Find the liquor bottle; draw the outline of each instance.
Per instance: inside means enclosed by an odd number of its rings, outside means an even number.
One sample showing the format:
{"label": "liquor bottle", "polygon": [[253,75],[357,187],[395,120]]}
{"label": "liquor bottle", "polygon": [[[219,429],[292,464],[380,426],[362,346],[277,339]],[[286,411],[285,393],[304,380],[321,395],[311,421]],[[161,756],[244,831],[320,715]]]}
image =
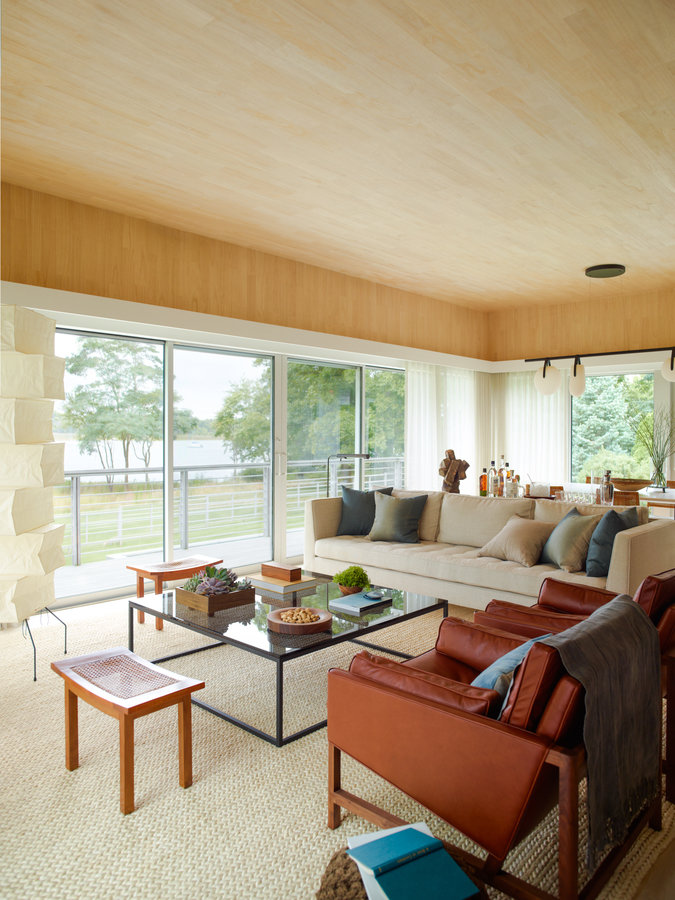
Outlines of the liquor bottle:
{"label": "liquor bottle", "polygon": [[491,465],[488,474],[488,496],[497,497],[499,492],[499,480],[497,471],[495,467],[495,460],[491,460]]}
{"label": "liquor bottle", "polygon": [[488,496],[488,481],[487,468],[483,466],[482,473],[480,476],[479,483],[479,496]]}
{"label": "liquor bottle", "polygon": [[506,471],[506,467],[504,459],[504,454],[502,454],[500,458],[500,466],[498,470],[498,496],[504,496],[504,488]]}

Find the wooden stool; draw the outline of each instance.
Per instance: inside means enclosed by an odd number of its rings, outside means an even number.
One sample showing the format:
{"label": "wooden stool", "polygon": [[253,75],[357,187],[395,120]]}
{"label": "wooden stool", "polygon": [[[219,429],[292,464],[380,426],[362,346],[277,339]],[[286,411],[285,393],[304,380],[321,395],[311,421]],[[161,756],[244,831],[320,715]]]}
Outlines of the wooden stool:
{"label": "wooden stool", "polygon": [[[137,572],[137,598],[144,597],[144,579],[147,578],[153,581],[156,595],[162,593],[163,582],[183,578],[188,578],[208,566],[214,566],[222,562],[222,559],[214,559],[196,556],[170,562],[163,562],[152,565],[140,566],[127,565],[127,569]],[[145,613],[141,610],[137,610],[137,620],[139,624],[143,624],[145,620]],[[163,619],[155,617],[155,627],[158,631],[163,629]]]}
{"label": "wooden stool", "polygon": [[176,674],[152,664],[123,647],[117,647],[110,650],[51,663],[51,668],[65,680],[65,729],[66,769],[73,770],[79,766],[78,737],[78,696],[101,711],[118,719],[120,736],[120,807],[123,814],[134,811],[134,720],[157,710],[178,704],[179,772],[180,785],[187,789],[192,783],[191,692],[205,687],[205,683]]}

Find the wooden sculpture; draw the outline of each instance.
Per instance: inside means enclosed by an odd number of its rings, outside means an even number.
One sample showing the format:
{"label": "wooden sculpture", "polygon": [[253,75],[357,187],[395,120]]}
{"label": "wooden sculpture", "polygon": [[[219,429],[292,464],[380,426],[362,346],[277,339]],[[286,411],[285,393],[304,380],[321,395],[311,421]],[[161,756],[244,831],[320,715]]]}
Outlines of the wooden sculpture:
{"label": "wooden sculpture", "polygon": [[442,490],[454,493],[459,493],[459,481],[466,478],[466,471],[470,465],[467,461],[456,459],[454,451],[450,449],[445,451],[445,456],[440,465],[439,473],[443,478]]}

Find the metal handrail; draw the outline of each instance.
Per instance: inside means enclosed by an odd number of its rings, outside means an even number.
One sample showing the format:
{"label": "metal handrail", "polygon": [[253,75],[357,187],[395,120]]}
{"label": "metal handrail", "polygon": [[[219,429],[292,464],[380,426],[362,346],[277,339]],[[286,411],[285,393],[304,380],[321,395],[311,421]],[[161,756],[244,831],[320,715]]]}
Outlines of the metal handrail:
{"label": "metal handrail", "polygon": [[[249,481],[250,487],[248,501],[241,504],[241,515],[235,513],[232,507],[234,517],[249,525],[257,523],[261,536],[269,536],[272,530],[271,509],[272,476],[271,463],[262,461],[212,464],[174,465],[179,492],[177,508],[181,549],[189,548],[189,473],[260,469],[260,476],[255,475],[255,481]],[[101,479],[122,475],[146,476],[164,473],[164,468],[157,467],[126,467],[99,469],[74,469],[65,471],[65,478],[70,481],[72,548],[71,559],[74,566],[82,565],[82,510],[81,505],[82,479],[94,477]],[[297,480],[298,489],[296,501],[286,509],[292,519],[298,516],[305,500],[325,495],[325,459],[310,459],[288,461],[288,472],[305,467],[307,477]],[[391,469],[393,463],[393,479],[398,487],[403,485],[403,459],[399,457],[379,457],[371,460],[367,467],[371,472],[364,472],[364,481],[370,484],[373,477],[372,470]],[[123,524],[121,504],[117,509],[120,534]],[[331,474],[337,491],[338,474],[336,470]],[[127,526],[130,517],[127,512]]]}

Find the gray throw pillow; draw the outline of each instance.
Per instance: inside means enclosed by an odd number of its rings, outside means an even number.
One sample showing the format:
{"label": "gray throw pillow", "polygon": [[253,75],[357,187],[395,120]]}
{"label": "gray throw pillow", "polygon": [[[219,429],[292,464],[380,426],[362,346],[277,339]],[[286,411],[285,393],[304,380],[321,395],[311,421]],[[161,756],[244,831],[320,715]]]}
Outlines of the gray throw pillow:
{"label": "gray throw pillow", "polygon": [[601,515],[587,516],[581,515],[575,507],[555,526],[542,551],[540,562],[550,564],[569,572],[583,571],[591,537],[601,518]]}
{"label": "gray throw pillow", "polygon": [[639,524],[638,513],[636,507],[629,507],[621,512],[611,509],[604,515],[592,535],[589,545],[586,563],[586,574],[590,577],[607,577],[609,569],[614,540],[618,533],[629,528],[635,527]]}
{"label": "gray throw pillow", "polygon": [[368,535],[372,527],[375,516],[375,492],[391,495],[393,487],[386,487],[370,491],[361,491],[342,486],[342,511],[340,523],[336,535]]}
{"label": "gray throw pillow", "polygon": [[478,557],[488,557],[516,562],[527,567],[531,567],[539,561],[543,547],[555,527],[553,522],[543,522],[524,518],[517,515],[511,517],[501,531],[478,551]]}
{"label": "gray throw pillow", "polygon": [[375,519],[368,538],[373,541],[392,541],[410,543],[419,542],[418,530],[419,523],[428,495],[424,494],[409,498],[397,498],[380,493],[375,494]]}

